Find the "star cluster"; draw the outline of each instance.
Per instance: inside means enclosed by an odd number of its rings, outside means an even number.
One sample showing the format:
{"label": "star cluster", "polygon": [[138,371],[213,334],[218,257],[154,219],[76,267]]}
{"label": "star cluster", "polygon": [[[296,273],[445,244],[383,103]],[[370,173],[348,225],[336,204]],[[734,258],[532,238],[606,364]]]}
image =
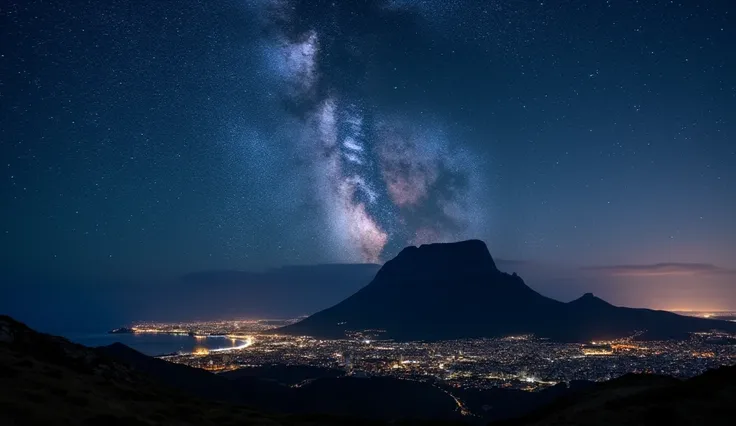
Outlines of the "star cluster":
{"label": "star cluster", "polygon": [[306,2],[279,1],[251,3],[251,10],[263,18],[265,25],[262,50],[264,63],[279,79],[273,89],[291,116],[282,120],[291,123],[284,137],[305,162],[304,172],[314,187],[304,195],[318,203],[322,213],[325,240],[335,259],[342,261],[380,262],[385,248],[392,242],[396,248],[411,243],[454,240],[471,237],[481,216],[473,215],[469,196],[480,182],[475,160],[466,148],[453,144],[441,119],[431,120],[404,107],[389,104],[369,93],[368,86],[384,84],[376,78],[386,66],[370,58],[377,49],[375,34],[354,31],[354,25],[362,18],[397,20],[402,7],[381,2],[369,2],[356,10],[330,3],[318,5]]}

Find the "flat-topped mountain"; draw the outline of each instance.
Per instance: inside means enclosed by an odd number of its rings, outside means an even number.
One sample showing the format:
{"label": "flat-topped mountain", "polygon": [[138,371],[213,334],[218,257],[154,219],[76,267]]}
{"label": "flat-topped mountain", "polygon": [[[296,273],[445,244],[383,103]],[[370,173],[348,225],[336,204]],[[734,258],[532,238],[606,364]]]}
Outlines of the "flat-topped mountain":
{"label": "flat-topped mountain", "polygon": [[716,329],[736,331],[735,323],[680,316],[668,312],[617,307],[589,294],[569,303],[565,303],[543,296],[526,285],[519,275],[499,271],[484,242],[476,239],[454,243],[432,244],[405,248],[393,259],[385,263],[370,284],[336,305],[315,314],[298,323],[276,330],[277,333],[313,335],[323,337],[344,337],[345,332],[370,329],[385,330],[383,337],[404,340],[433,340],[480,337],[490,337],[530,333],[563,341],[585,341],[628,336],[637,331],[645,331],[648,338],[665,338],[682,337],[689,332]]}

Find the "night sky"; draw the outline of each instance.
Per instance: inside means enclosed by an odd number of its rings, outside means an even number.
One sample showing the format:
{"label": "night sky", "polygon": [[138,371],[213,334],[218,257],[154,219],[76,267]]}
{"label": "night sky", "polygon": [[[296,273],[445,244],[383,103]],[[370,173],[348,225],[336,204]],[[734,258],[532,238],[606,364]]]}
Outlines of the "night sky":
{"label": "night sky", "polygon": [[213,269],[262,270],[287,264],[385,262],[406,245],[479,238],[487,242],[492,254],[525,273],[528,284],[551,296],[565,298],[591,288],[615,303],[673,309],[736,309],[736,5],[732,0],[692,1],[630,0],[350,1],[294,0],[188,1],[10,1],[0,6],[0,260],[5,290],[21,291],[26,280],[58,287],[74,281],[109,288]]}

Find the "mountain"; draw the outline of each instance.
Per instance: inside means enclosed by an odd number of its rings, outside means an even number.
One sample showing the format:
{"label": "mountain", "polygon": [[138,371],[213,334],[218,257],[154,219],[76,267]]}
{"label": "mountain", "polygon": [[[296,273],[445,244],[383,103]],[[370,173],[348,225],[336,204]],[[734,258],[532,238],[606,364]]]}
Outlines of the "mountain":
{"label": "mountain", "polygon": [[561,341],[586,341],[627,336],[638,330],[645,330],[647,338],[671,338],[685,336],[688,332],[721,329],[736,331],[736,323],[687,317],[661,311],[617,307],[589,294],[567,304],[544,296],[527,286],[518,275],[499,271],[485,244],[477,239],[454,243],[425,245],[405,248],[393,259],[385,263],[370,283],[348,298],[295,324],[273,331],[277,333],[337,338],[352,330],[385,330],[381,337],[402,340],[435,340],[527,334],[531,333]]}
{"label": "mountain", "polygon": [[584,391],[565,396],[527,416],[493,424],[499,426],[531,426],[566,425],[589,426],[624,425],[733,425],[732,408],[736,400],[736,366],[725,366],[684,381],[662,376],[629,374],[595,386]]}

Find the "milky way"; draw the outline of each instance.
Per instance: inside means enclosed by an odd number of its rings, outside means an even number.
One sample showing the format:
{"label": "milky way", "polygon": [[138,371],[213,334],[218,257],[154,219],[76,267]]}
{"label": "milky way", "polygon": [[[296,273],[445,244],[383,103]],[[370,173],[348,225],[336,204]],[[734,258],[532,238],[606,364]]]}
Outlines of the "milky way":
{"label": "milky way", "polygon": [[[606,275],[594,291],[615,303],[662,308],[693,296],[697,286],[704,308],[736,306],[732,272],[736,255],[736,165],[736,58],[734,1],[314,0],[153,1],[131,6],[129,1],[69,2],[5,0],[0,9],[3,37],[0,49],[0,264],[13,275],[88,281],[96,286],[129,278],[172,277],[203,269],[261,269],[288,264],[386,261],[408,244],[476,238],[486,241],[494,257],[525,260],[507,267],[544,263],[530,284],[546,285],[550,296],[572,300],[595,275]],[[566,271],[558,282],[547,271],[579,270],[556,265],[590,266],[575,288]],[[670,265],[717,265],[698,273],[697,279]],[[24,288],[4,278],[0,287]]]}
{"label": "milky way", "polygon": [[[349,48],[348,61],[331,59],[346,53],[330,51],[338,45],[333,41],[348,33],[342,26],[348,24],[339,18],[325,20],[322,16],[312,20],[298,14],[298,2],[280,1],[257,3],[271,31],[267,32],[265,54],[267,65],[283,79],[283,85],[278,86],[279,100],[284,102],[297,120],[296,140],[292,140],[309,171],[314,199],[320,204],[327,232],[323,237],[338,260],[380,262],[385,248],[392,241],[399,245],[454,240],[470,236],[482,216],[471,207],[471,196],[479,178],[473,174],[475,166],[469,156],[454,151],[441,122],[415,118],[396,107],[385,107],[366,99],[365,88],[371,85],[370,79],[358,78],[351,82],[334,76],[355,74],[352,65],[365,63],[369,60],[361,56],[375,40],[356,38],[344,40]],[[375,14],[394,14],[403,7],[375,1],[370,11]]]}

